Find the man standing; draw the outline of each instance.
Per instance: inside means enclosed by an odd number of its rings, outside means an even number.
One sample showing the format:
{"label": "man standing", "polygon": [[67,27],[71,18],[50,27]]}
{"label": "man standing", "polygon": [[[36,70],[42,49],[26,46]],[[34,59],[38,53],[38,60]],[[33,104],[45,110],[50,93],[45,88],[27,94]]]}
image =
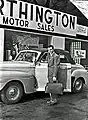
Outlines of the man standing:
{"label": "man standing", "polygon": [[[57,55],[54,50],[54,46],[53,45],[49,45],[48,48],[48,79],[49,83],[51,83],[58,82],[57,78],[57,74],[60,62],[60,55]],[[52,104],[53,104],[57,103],[57,94],[54,94],[50,93],[50,101],[46,102]]]}
{"label": "man standing", "polygon": [[15,56],[16,58],[16,53],[15,44],[13,44],[11,51],[12,60],[14,60]]}

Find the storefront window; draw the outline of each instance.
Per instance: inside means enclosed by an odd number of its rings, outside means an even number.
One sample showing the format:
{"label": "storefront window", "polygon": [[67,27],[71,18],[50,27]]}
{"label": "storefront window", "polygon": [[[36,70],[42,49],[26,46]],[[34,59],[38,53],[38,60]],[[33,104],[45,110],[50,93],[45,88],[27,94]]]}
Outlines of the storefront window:
{"label": "storefront window", "polygon": [[68,38],[67,38],[65,40],[65,49],[70,52],[71,57],[73,58],[75,62],[82,65],[88,70],[88,46],[87,48],[88,44],[88,41],[86,40],[81,40],[83,39],[78,40],[74,39],[76,40]]}
{"label": "storefront window", "polygon": [[34,33],[30,33],[26,32],[18,31],[5,30],[5,36],[4,47],[5,45],[4,50],[4,61],[13,60],[14,60],[14,59],[19,52],[23,50],[28,50],[37,48],[41,49],[39,48],[44,48],[48,46],[48,36],[41,35],[41,34],[39,35]]}

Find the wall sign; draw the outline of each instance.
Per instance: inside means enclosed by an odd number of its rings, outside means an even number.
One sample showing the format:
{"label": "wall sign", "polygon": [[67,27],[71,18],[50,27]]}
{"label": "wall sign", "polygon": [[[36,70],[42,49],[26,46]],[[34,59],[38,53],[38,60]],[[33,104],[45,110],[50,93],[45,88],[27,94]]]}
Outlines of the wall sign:
{"label": "wall sign", "polygon": [[86,57],[86,50],[75,50],[75,56],[76,58],[80,58],[85,59]]}
{"label": "wall sign", "polygon": [[51,9],[36,5],[25,2],[20,1],[16,0],[13,1],[9,0],[1,0],[1,4],[2,6],[0,12],[0,23],[1,25],[10,26],[18,27],[23,28],[35,30],[48,32],[51,33],[57,33],[69,35],[76,36],[76,29],[77,17],[75,16],[70,15],[62,12],[56,11]]}
{"label": "wall sign", "polygon": [[87,27],[82,25],[77,25],[77,34],[87,36]]}

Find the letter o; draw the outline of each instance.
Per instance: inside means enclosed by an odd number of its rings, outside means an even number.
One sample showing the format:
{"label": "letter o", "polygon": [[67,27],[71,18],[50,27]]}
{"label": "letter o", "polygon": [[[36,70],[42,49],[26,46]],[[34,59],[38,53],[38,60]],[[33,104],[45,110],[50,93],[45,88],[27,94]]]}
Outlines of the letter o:
{"label": "letter o", "polygon": [[69,22],[69,19],[67,15],[65,13],[62,17],[62,25],[65,27],[67,27]]}
{"label": "letter o", "polygon": [[10,17],[9,22],[12,26],[14,24],[14,20],[15,19],[11,18]]}
{"label": "letter o", "polygon": [[22,20],[20,20],[20,26],[24,26],[24,21]]}

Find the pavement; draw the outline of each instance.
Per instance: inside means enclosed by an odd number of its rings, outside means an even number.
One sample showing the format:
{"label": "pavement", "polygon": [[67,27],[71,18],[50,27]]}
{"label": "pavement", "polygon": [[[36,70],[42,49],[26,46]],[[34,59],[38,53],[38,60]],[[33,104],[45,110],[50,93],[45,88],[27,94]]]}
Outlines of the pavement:
{"label": "pavement", "polygon": [[21,101],[19,103],[11,105],[7,105],[0,102],[0,120],[88,120],[88,91],[85,87],[84,90],[80,93],[75,94],[69,93],[64,93],[64,95],[59,97],[58,100],[59,100],[58,104],[57,104],[50,106],[46,104],[47,100],[49,100],[49,95],[44,93],[45,92],[38,92],[33,94],[27,95],[25,95]]}

